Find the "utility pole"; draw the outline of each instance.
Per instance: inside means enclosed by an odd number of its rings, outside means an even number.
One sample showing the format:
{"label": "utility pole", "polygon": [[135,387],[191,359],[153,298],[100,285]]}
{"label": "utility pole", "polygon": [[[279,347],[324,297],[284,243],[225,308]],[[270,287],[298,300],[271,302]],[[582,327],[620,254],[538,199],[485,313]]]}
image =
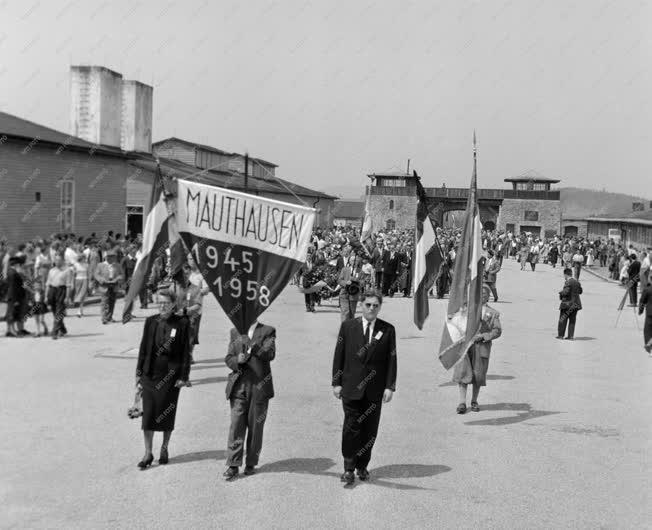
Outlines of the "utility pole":
{"label": "utility pole", "polygon": [[410,159],[408,159],[407,164],[406,176],[407,175],[409,175],[410,169]]}
{"label": "utility pole", "polygon": [[248,182],[249,162],[249,158],[248,151],[245,155],[244,168],[244,185],[245,193],[248,193]]}

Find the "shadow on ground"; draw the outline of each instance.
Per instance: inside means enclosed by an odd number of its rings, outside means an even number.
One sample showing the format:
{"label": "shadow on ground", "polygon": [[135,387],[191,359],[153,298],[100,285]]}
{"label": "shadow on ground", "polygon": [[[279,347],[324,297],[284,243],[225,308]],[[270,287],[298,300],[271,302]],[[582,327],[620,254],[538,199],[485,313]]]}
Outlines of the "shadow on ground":
{"label": "shadow on ground", "polygon": [[[511,380],[515,379],[515,376],[507,375],[487,375],[487,380]],[[451,381],[449,382],[443,383],[439,385],[439,387],[443,387],[456,386],[459,384]]]}
{"label": "shadow on ground", "polygon": [[171,456],[168,465],[180,464],[210,460],[226,460],[226,450],[212,450],[210,451],[203,451],[188,453],[176,456]]}
{"label": "shadow on ground", "polygon": [[[390,482],[386,479],[402,479],[431,477],[451,470],[450,466],[440,465],[412,464],[395,464],[370,469],[371,481],[365,484],[403,490],[426,490],[431,489],[405,484]],[[337,464],[330,458],[294,458],[265,464],[259,468],[259,473],[279,473],[283,472],[292,473],[317,475],[339,480],[340,472],[328,471]],[[356,480],[356,485],[361,485],[360,481]]]}
{"label": "shadow on ground", "polygon": [[547,411],[533,410],[531,405],[527,403],[495,403],[497,404],[480,405],[480,414],[484,411],[514,411],[519,412],[515,415],[489,419],[465,422],[465,425],[480,426],[496,426],[509,425],[544,416],[557,414],[561,411]]}

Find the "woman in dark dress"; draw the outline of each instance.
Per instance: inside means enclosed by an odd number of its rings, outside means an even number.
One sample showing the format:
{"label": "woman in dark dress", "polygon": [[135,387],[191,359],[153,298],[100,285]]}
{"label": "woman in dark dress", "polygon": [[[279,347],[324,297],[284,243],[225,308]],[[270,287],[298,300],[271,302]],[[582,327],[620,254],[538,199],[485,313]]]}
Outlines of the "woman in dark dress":
{"label": "woman in dark dress", "polygon": [[142,404],[143,408],[142,427],[144,433],[145,455],[138,467],[144,469],[150,466],[153,460],[152,446],[154,431],[163,431],[163,440],[160,453],[159,464],[168,464],[168,445],[174,426],[180,387],[187,385],[190,366],[190,325],[187,317],[175,314],[177,307],[176,297],[168,291],[159,291],[159,314],[150,316],[146,319],[139,352],[136,374],[136,383],[142,390]]}

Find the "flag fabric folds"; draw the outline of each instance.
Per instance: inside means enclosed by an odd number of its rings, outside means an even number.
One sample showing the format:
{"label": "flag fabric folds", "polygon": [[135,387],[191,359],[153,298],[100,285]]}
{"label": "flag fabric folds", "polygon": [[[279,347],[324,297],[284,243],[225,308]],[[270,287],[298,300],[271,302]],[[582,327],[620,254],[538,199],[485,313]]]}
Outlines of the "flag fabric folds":
{"label": "flag fabric folds", "polygon": [[439,358],[443,366],[448,369],[455,365],[466,353],[473,343],[473,339],[480,327],[482,315],[482,290],[484,263],[481,240],[481,227],[477,197],[477,168],[475,152],[475,133],[474,136],[474,164],[469,196],[464,216],[462,238],[455,262],[447,314],[441,341]]}
{"label": "flag fabric folds", "polygon": [[372,239],[373,231],[373,224],[370,211],[370,194],[368,194],[366,198],[365,207],[364,217],[363,222],[360,239],[360,242],[369,255],[369,246],[368,241]]}
{"label": "flag fabric folds", "polygon": [[412,277],[414,297],[414,323],[421,330],[429,314],[428,292],[434,283],[439,268],[443,260],[443,256],[436,235],[435,226],[430,218],[425,191],[415,170],[418,202],[416,214],[415,241]]}
{"label": "flag fabric folds", "polygon": [[155,259],[159,256],[166,260],[165,251],[168,245],[168,231],[167,227],[169,215],[165,200],[165,193],[163,179],[158,165],[150,198],[150,208],[145,223],[143,234],[142,248],[137,260],[125,299],[122,318],[123,323],[130,321],[134,301],[147,282]]}
{"label": "flag fabric folds", "polygon": [[197,257],[199,269],[215,297],[239,333],[245,334],[258,316],[266,310],[280,293],[293,275],[305,262],[315,217],[315,209],[180,179],[177,182],[177,198],[176,221],[179,235],[185,244]]}

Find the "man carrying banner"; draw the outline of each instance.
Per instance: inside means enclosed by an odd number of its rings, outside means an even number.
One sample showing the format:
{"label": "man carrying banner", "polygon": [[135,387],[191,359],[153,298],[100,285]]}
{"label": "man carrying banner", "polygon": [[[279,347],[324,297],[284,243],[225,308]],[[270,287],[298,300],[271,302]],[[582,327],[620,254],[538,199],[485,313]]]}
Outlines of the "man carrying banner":
{"label": "man carrying banner", "polygon": [[249,329],[247,335],[241,335],[235,328],[231,329],[228,350],[224,363],[232,370],[226,388],[226,398],[230,401],[231,415],[231,423],[228,436],[226,470],[223,475],[229,481],[237,477],[242,464],[246,441],[245,475],[254,474],[262,447],[264,426],[267,414],[269,400],[274,396],[274,392],[270,362],[276,357],[276,329],[255,321]]}
{"label": "man carrying banner", "polygon": [[458,383],[460,394],[460,400],[457,410],[457,414],[464,414],[467,410],[466,401],[468,384],[472,384],[471,410],[475,412],[479,411],[478,397],[481,386],[486,386],[486,378],[492,345],[492,341],[502,335],[502,330],[498,311],[488,306],[489,297],[491,292],[489,286],[483,284],[482,291],[482,317],[479,330],[473,339],[473,344],[462,359],[455,366],[452,381]]}

